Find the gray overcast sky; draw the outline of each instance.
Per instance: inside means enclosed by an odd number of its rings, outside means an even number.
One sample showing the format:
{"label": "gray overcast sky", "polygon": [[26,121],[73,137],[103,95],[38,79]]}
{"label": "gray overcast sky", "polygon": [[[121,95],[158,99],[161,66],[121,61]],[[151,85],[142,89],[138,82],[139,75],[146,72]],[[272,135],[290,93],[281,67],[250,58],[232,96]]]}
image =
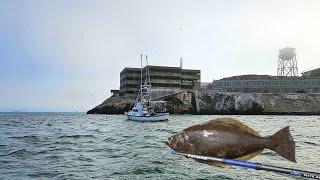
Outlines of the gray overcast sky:
{"label": "gray overcast sky", "polygon": [[138,67],[141,53],[150,55],[149,64],[154,65],[179,66],[179,56],[184,58],[184,68],[201,69],[202,81],[207,82],[224,77],[243,74],[276,74],[278,49],[288,46],[297,48],[298,67],[300,72],[320,65],[320,54],[318,49],[320,40],[320,1],[316,0],[297,1],[291,0],[284,1],[276,0],[240,0],[236,1],[226,0],[221,1],[207,0],[196,1],[182,0],[92,0],[88,1],[84,0],[37,0],[0,0],[0,58],[1,62],[0,73],[0,111],[85,111],[97,105],[110,95],[109,90],[119,88],[119,73],[125,66]]}

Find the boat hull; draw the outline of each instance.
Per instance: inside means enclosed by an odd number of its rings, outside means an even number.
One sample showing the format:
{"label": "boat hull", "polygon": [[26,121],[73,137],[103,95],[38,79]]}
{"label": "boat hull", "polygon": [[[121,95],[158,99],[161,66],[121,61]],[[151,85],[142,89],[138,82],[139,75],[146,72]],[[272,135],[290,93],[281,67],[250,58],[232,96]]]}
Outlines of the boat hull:
{"label": "boat hull", "polygon": [[164,113],[162,114],[155,115],[145,116],[137,116],[127,115],[128,120],[136,121],[145,122],[155,122],[164,121],[168,121],[169,117],[169,113]]}

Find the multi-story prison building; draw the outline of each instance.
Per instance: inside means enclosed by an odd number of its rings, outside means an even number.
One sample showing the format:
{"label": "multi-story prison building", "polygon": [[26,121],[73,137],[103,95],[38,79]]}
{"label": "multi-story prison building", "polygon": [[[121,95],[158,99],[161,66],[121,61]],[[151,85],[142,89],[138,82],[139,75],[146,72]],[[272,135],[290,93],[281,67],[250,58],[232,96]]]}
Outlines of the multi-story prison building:
{"label": "multi-story prison building", "polygon": [[320,93],[320,77],[304,76],[306,77],[287,77],[279,76],[257,75],[244,75],[242,76],[237,76],[226,78],[220,79],[222,80],[217,80],[212,83],[210,88],[215,92],[233,92],[254,93],[295,93],[299,92],[314,93]]}
{"label": "multi-story prison building", "polygon": [[[166,91],[171,91],[184,90],[188,92],[192,92],[200,89],[200,82],[201,74],[200,70],[184,69],[178,67],[156,66],[145,66],[142,70],[142,81],[143,83],[146,77],[146,72],[147,68],[149,69],[150,79],[151,84],[153,90]],[[120,95],[134,95],[138,93],[140,86],[141,68],[129,68],[125,67],[120,73]]]}

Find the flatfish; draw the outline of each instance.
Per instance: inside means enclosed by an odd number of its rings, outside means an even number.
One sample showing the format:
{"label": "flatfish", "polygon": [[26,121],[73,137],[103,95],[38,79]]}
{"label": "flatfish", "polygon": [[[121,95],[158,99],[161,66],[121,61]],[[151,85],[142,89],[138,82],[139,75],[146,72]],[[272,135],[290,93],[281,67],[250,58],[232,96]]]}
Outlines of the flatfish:
{"label": "flatfish", "polygon": [[[169,138],[166,143],[169,147],[178,152],[192,154],[196,155],[207,156],[230,159],[244,160],[248,160],[261,153],[266,148],[272,150],[289,161],[296,162],[295,155],[295,143],[290,133],[289,127],[285,127],[277,132],[273,135],[264,137],[260,136],[257,132],[239,121],[232,118],[222,118],[213,120],[187,128]],[[201,160],[196,160],[203,163],[212,164]],[[215,165],[221,166],[221,164],[212,163]]]}

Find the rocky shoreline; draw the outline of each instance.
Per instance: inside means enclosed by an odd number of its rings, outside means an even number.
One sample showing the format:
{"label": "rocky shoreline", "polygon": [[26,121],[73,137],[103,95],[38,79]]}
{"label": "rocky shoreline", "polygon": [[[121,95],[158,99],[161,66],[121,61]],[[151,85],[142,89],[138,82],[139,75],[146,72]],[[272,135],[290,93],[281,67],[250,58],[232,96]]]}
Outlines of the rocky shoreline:
{"label": "rocky shoreline", "polygon": [[[166,99],[167,103],[167,108],[170,114],[197,114],[202,115],[215,114],[238,115],[320,115],[320,94],[293,93],[291,94],[249,93],[199,93],[197,94],[193,93],[189,101],[185,101],[178,97],[170,97]],[[107,98],[102,104],[101,104],[88,111],[87,114],[122,114],[130,109],[134,105],[135,99],[133,98],[118,96]]]}
{"label": "rocky shoreline", "polygon": [[200,102],[200,114],[232,114],[273,115],[320,115],[320,94],[302,94],[298,93],[290,94],[277,94],[245,93],[215,93],[213,96],[205,95],[205,98],[201,98],[204,107],[202,107]]}

